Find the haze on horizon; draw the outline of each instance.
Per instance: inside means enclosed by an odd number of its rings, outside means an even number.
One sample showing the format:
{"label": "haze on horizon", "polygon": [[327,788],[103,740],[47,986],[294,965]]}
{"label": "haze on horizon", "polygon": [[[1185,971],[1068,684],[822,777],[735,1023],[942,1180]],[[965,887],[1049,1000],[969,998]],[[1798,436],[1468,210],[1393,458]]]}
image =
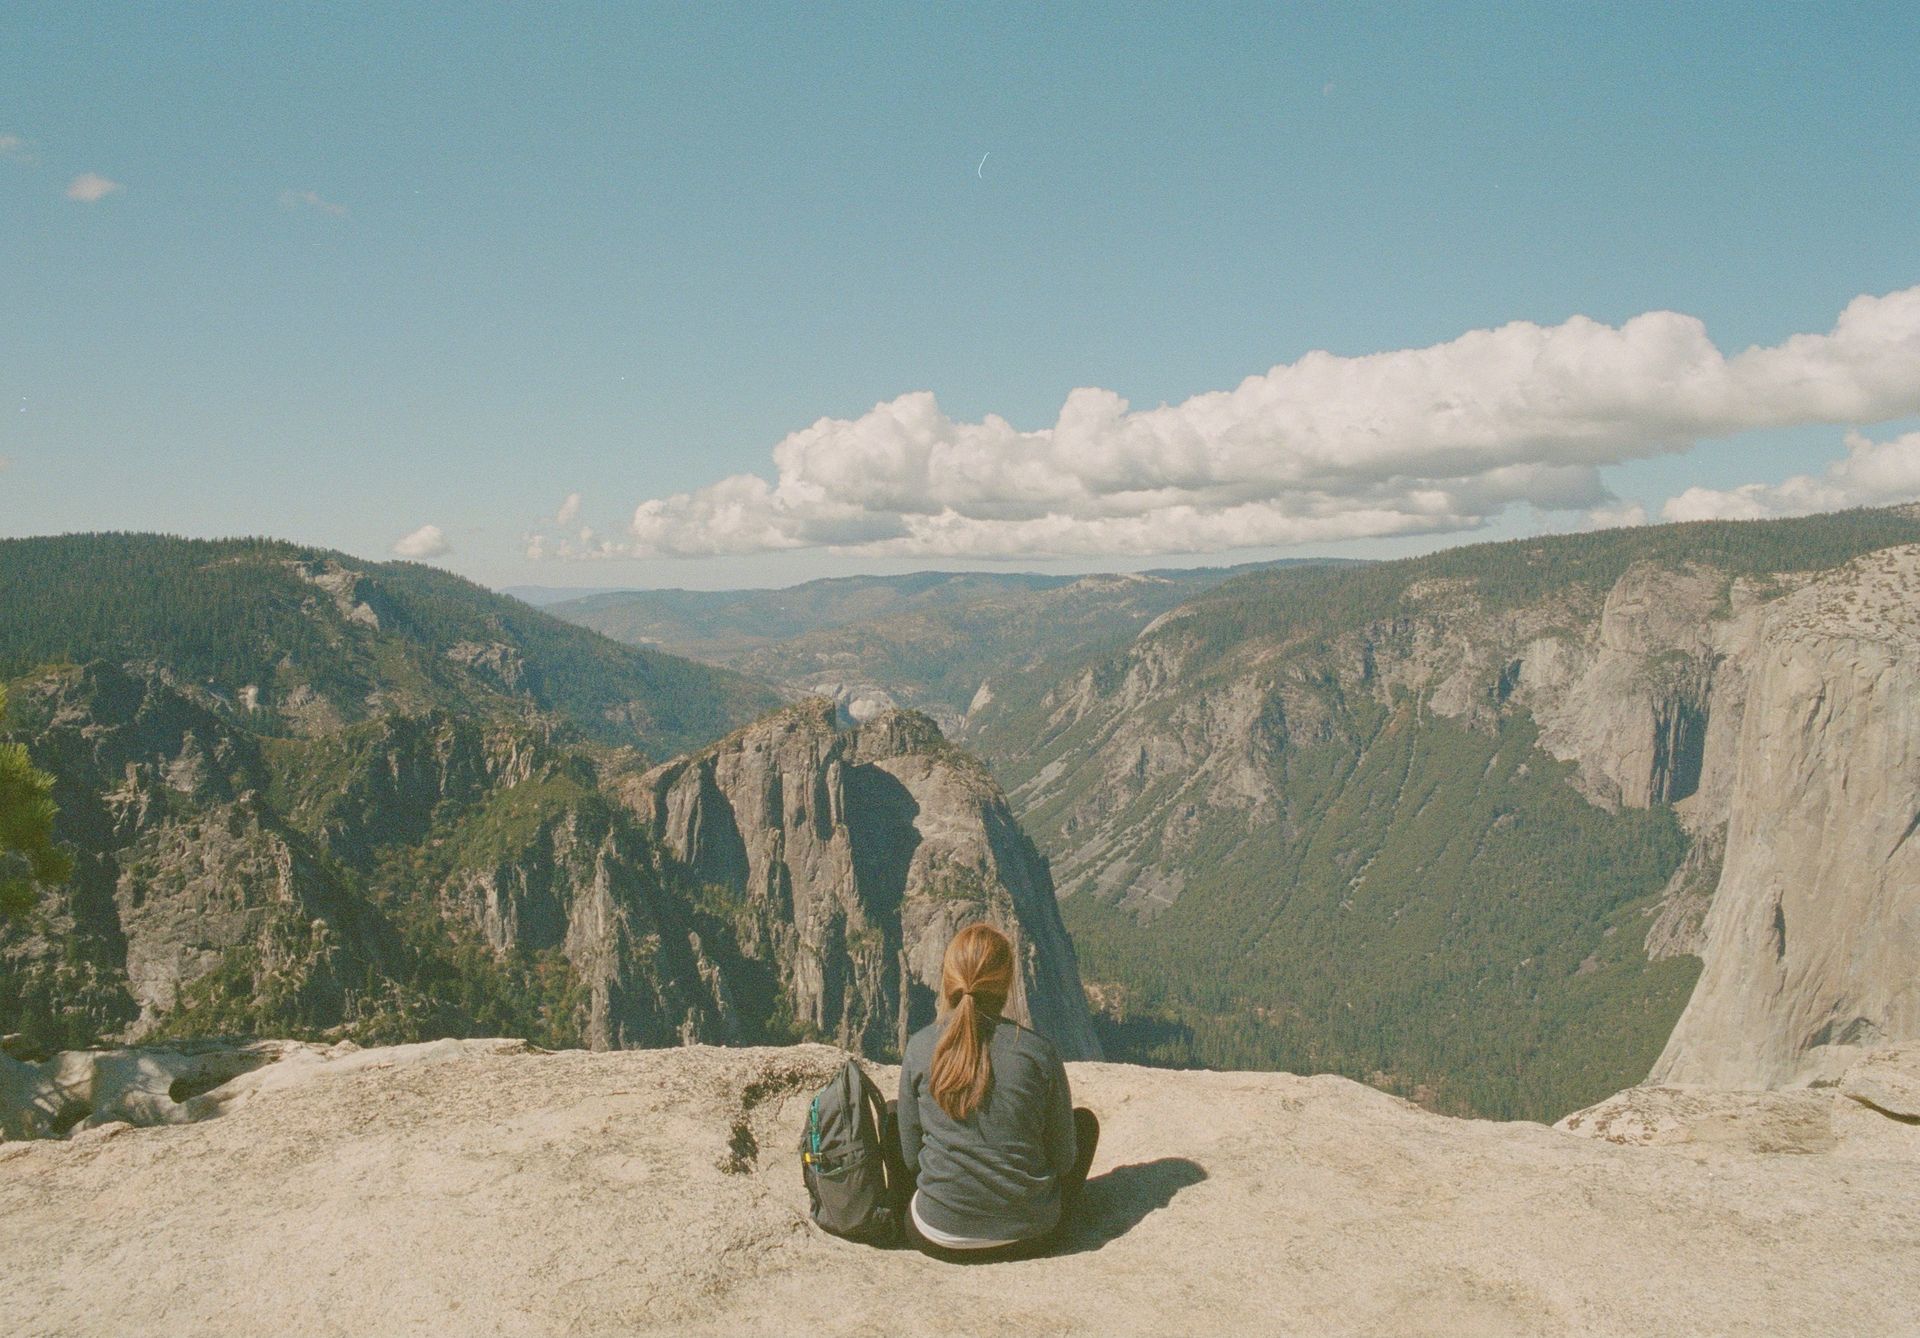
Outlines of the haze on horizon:
{"label": "haze on horizon", "polygon": [[750,19],[660,7],[613,11],[8,10],[0,22],[0,536],[111,528],[274,536],[432,562],[494,585],[723,587],[934,567],[1086,571],[1313,555],[1388,556],[1468,540],[1645,520],[1783,514],[1920,497],[1920,122],[1897,114],[1920,41],[1920,11],[1894,3],[1838,9],[1640,6],[1460,16],[1440,9],[1213,6],[1197,16],[1097,6],[950,12],[756,5]]}

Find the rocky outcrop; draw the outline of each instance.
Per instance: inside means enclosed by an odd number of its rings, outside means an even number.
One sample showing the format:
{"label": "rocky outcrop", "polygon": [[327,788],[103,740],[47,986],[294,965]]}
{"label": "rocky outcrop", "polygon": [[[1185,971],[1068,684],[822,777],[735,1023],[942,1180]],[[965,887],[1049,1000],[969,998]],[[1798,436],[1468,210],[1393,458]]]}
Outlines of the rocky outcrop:
{"label": "rocky outcrop", "polygon": [[595,793],[553,805],[518,839],[476,846],[463,853],[438,885],[439,910],[475,931],[501,961],[550,954],[565,962],[577,1000],[567,1003],[581,1040],[592,1049],[708,1042],[734,1042],[759,1037],[766,1015],[743,1017],[734,995],[758,972],[726,941],[703,936],[684,881],[661,867],[660,852],[627,813]]}
{"label": "rocky outcrop", "polygon": [[[261,736],[161,670],[96,663],[39,675],[16,693],[17,717],[35,759],[56,776],[57,835],[81,852],[74,878],[29,923],[0,927],[0,1017],[44,1044],[272,1030],[365,1040],[407,1039],[509,1025],[591,1048],[766,1040],[806,1030],[888,1050],[906,1021],[927,1014],[941,949],[958,924],[985,915],[1013,931],[1022,955],[1020,1004],[1074,1056],[1093,1053],[1090,1027],[1046,873],[988,777],[922,718],[894,713],[841,736],[827,704],[790,710],[697,757],[642,776],[630,756],[582,747],[549,719],[468,718],[445,711],[382,715],[313,739]],[[621,788],[643,799],[638,811],[614,797]]]}
{"label": "rocky outcrop", "polygon": [[1754,642],[1738,743],[1727,759],[1727,836],[1723,873],[1704,927],[1704,973],[1652,1075],[1654,1082],[1752,1087],[1783,1085],[1831,1074],[1867,1047],[1920,1038],[1920,843],[1912,840],[1920,820],[1920,546],[1869,554],[1766,607]]}
{"label": "rocky outcrop", "polygon": [[744,952],[770,960],[796,1023],[855,1048],[897,1053],[907,1034],[933,1016],[942,953],[953,932],[970,921],[988,919],[1013,937],[1020,966],[1012,1007],[1075,1059],[1098,1053],[1071,945],[1061,924],[1048,869],[1014,821],[996,784],[974,760],[946,744],[930,719],[910,712],[887,712],[850,731],[836,728],[834,703],[817,698],[784,710],[691,757],[654,769],[628,792],[655,837],[700,881],[723,889],[736,900],[736,923]]}
{"label": "rocky outcrop", "polygon": [[1920,1047],[1908,1046],[1860,1052],[1837,1076],[1816,1087],[1788,1090],[1746,1090],[1647,1083],[1561,1119],[1557,1129],[1618,1144],[1774,1154],[1817,1154],[1843,1150],[1856,1157],[1877,1156],[1901,1158],[1920,1151]]}
{"label": "rocky outcrop", "polygon": [[509,1042],[467,1041],[337,1053],[303,1047],[186,1102],[212,1118],[159,1129],[104,1122],[64,1140],[0,1143],[0,1328],[25,1333],[367,1334],[952,1334],[956,1329],[1005,1334],[1623,1335],[1907,1332],[1920,1308],[1919,1129],[1829,1093],[1670,1094],[1655,1138],[1590,1113],[1576,1130],[1441,1118],[1345,1079],[1071,1064],[1073,1098],[1099,1115],[1103,1133],[1080,1212],[1051,1256],[979,1270],[840,1241],[811,1227],[794,1148],[810,1095],[845,1057],[826,1047],[537,1054]]}
{"label": "rocky outcrop", "polygon": [[1671,568],[1648,562],[1634,565],[1609,589],[1596,621],[1585,636],[1544,635],[1519,648],[1510,676],[1516,681],[1518,704],[1530,709],[1541,728],[1540,745],[1553,755],[1576,762],[1581,786],[1596,802],[1642,808],[1683,800],[1700,789],[1710,711],[1715,675],[1733,638],[1714,616],[1727,603],[1729,582],[1722,572],[1695,566]]}
{"label": "rocky outcrop", "polygon": [[[217,1114],[249,1088],[233,1080],[270,1064],[334,1058],[359,1049],[348,1041],[332,1047],[280,1040],[264,1040],[241,1044],[215,1041],[183,1042],[171,1047],[62,1052],[35,1064],[0,1054],[0,1139],[73,1137],[114,1125],[148,1126],[188,1123]],[[210,1100],[205,1095],[218,1089],[222,1095]]]}
{"label": "rocky outcrop", "polygon": [[[42,674],[20,686],[16,724],[37,761],[55,777],[56,835],[76,852],[74,875],[65,886],[49,890],[36,917],[0,931],[0,985],[22,1012],[29,1002],[63,1020],[66,1034],[149,1030],[178,1003],[180,990],[238,952],[297,1009],[337,1012],[341,1002],[340,953],[378,954],[319,849],[266,802],[271,773],[255,737],[224,719],[214,702],[156,668],[96,663]],[[91,987],[70,993],[69,978],[84,963]]]}

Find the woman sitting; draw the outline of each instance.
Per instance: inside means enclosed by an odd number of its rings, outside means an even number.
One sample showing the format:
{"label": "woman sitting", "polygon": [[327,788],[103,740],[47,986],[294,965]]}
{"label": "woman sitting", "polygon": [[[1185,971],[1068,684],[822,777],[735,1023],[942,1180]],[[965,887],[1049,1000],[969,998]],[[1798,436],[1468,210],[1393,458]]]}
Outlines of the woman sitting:
{"label": "woman sitting", "polygon": [[1089,1110],[1073,1108],[1063,1064],[1049,1039],[1001,1015],[1014,981],[1014,958],[1008,937],[986,923],[964,927],[947,947],[942,968],[940,1017],[909,1039],[901,1069],[897,1116],[899,1150],[906,1174],[907,1209],[902,1218],[909,1240],[928,1255],[961,1263],[1023,1257],[1044,1252],[1071,1210],[1085,1182],[1098,1138],[1098,1122]]}

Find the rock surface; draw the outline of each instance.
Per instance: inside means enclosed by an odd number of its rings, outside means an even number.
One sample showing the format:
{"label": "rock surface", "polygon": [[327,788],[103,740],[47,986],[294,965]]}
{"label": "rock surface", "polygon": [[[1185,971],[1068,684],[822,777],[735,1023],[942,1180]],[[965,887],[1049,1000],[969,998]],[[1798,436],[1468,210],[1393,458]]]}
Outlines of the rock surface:
{"label": "rock surface", "polygon": [[1732,1090],[1650,1084],[1630,1089],[1558,1121],[1557,1129],[1619,1144],[1649,1146],[1687,1146],[1759,1153],[1823,1154],[1844,1147],[1852,1154],[1876,1153],[1898,1158],[1920,1151],[1920,1046],[1867,1052],[1833,1082],[1797,1090]]}
{"label": "rock surface", "polygon": [[[1074,1095],[1104,1122],[1082,1218],[1053,1257],[977,1270],[841,1242],[812,1229],[793,1151],[809,1094],[842,1058],[828,1048],[527,1053],[511,1042],[446,1042],[330,1057],[303,1049],[206,1095],[221,1117],[174,1128],[106,1126],[63,1141],[0,1144],[0,1332],[108,1334],[1004,1334],[1621,1335],[1903,1332],[1920,1307],[1920,1130],[1854,1104],[1818,1144],[1716,1135],[1638,1147],[1534,1125],[1448,1120],[1344,1079],[1072,1065]],[[1734,1100],[1841,1099],[1793,1092]],[[1670,1105],[1675,1130],[1702,1118]]]}
{"label": "rock surface", "polygon": [[735,924],[744,952],[771,960],[794,1019],[853,1048],[900,1053],[907,1035],[933,1017],[943,950],[958,927],[987,919],[1012,937],[1020,970],[1011,1007],[1052,1039],[1067,1059],[1099,1055],[1071,943],[1061,923],[1049,870],[1013,819],[998,785],[974,759],[947,745],[930,719],[911,712],[887,711],[852,730],[837,730],[833,701],[814,698],[764,719],[701,752],[656,768],[628,792],[656,838],[700,880],[723,888],[742,900]]}
{"label": "rock surface", "polygon": [[1764,608],[1754,637],[1736,745],[1726,758],[1727,832],[1723,872],[1704,926],[1704,973],[1651,1077],[1656,1082],[1749,1087],[1776,1086],[1832,1075],[1866,1048],[1920,1036],[1920,843],[1912,840],[1920,819],[1920,546],[1868,554]]}
{"label": "rock surface", "polygon": [[331,1048],[291,1041],[264,1040],[237,1045],[219,1042],[184,1042],[172,1048],[143,1047],[120,1050],[62,1052],[40,1062],[23,1062],[0,1053],[0,1139],[62,1137],[119,1124],[142,1126],[189,1123],[218,1112],[218,1102],[206,1102],[203,1094],[229,1085],[241,1075],[292,1057],[331,1058],[358,1047]]}
{"label": "rock surface", "polygon": [[1920,1123],[1920,1046],[1906,1046],[1872,1052],[1849,1067],[1838,1084],[1843,1096],[1904,1123]]}

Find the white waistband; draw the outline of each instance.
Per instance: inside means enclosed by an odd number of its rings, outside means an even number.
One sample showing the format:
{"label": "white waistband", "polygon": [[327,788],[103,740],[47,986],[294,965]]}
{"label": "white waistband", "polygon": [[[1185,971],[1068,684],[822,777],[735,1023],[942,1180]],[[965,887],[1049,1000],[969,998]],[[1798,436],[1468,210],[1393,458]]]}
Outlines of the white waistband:
{"label": "white waistband", "polygon": [[910,1202],[910,1211],[915,1227],[929,1243],[945,1249],[963,1250],[995,1248],[1016,1243],[1021,1238],[1003,1239],[983,1239],[950,1235],[929,1226],[918,1211],[918,1191]]}

